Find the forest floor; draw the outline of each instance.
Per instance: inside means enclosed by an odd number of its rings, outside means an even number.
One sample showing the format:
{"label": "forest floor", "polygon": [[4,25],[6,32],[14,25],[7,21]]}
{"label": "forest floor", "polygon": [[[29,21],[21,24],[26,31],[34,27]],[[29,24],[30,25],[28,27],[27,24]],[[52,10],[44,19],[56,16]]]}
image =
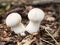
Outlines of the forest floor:
{"label": "forest floor", "polygon": [[[44,4],[38,5],[40,4],[34,5],[22,5],[18,6],[10,4],[0,4],[0,45],[60,45],[60,13],[59,12],[60,8],[58,4]],[[40,29],[38,33],[39,34],[34,34],[32,35],[27,32],[25,32],[26,34],[26,36],[22,36],[19,34],[15,34],[15,32],[11,30],[11,28],[6,26],[5,21],[6,18],[8,14],[13,13],[11,12],[16,12],[20,14],[21,14],[22,18],[22,23],[25,25],[27,25],[29,21],[28,17],[27,16],[27,15],[30,9],[31,10],[33,8],[38,8],[42,9],[45,13],[45,17],[43,21],[41,22]]]}

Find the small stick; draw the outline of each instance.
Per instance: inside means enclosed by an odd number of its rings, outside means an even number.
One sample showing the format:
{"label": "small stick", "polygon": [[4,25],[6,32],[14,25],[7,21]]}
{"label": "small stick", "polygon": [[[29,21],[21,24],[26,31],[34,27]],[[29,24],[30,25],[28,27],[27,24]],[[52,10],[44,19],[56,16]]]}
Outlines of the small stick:
{"label": "small stick", "polygon": [[52,45],[55,45],[51,43],[50,42],[45,40],[41,38],[39,39],[41,40]]}
{"label": "small stick", "polygon": [[60,45],[59,44],[55,39],[47,30],[46,28],[45,30],[51,37],[54,41],[55,41],[56,45]]}

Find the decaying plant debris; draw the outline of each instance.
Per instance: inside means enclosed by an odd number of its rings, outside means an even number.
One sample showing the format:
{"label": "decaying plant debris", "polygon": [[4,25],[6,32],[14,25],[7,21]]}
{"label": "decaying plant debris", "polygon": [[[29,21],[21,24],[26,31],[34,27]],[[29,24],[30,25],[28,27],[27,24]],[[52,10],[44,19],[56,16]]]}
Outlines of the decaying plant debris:
{"label": "decaying plant debris", "polygon": [[[17,6],[10,4],[3,5],[1,4],[0,8],[1,6],[0,13],[0,45],[60,45],[60,10],[59,12],[60,8],[59,4],[55,4],[51,3],[53,4],[44,4],[38,5],[40,4],[36,5],[23,5],[23,4],[19,6]],[[40,30],[37,34],[34,34],[32,35],[27,32],[25,32],[26,34],[27,35],[23,37],[19,34],[15,34],[14,31],[12,31],[10,27],[7,27],[5,23],[5,18],[6,20],[7,15],[13,12],[19,12],[17,13],[21,14],[22,18],[23,18],[22,23],[25,25],[27,25],[29,21],[28,17],[27,16],[27,15],[30,9],[31,11],[32,8],[36,8],[34,7],[41,8],[43,11],[44,9],[44,11],[46,15],[44,19],[41,23]]]}

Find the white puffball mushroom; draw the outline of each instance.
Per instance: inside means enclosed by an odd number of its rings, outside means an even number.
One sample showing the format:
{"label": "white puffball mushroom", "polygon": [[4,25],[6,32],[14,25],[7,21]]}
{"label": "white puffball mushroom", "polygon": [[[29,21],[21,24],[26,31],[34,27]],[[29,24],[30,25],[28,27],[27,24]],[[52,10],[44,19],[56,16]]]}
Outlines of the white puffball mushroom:
{"label": "white puffball mushroom", "polygon": [[6,22],[7,26],[12,27],[20,23],[21,21],[21,16],[17,13],[12,13],[8,15],[6,19]]}
{"label": "white puffball mushroom", "polygon": [[45,13],[43,12],[44,11],[38,8],[33,8],[33,9],[29,11],[28,16],[28,17],[30,21],[28,25],[26,27],[26,31],[32,34],[38,32],[39,30],[40,24],[43,19],[45,15]]}
{"label": "white puffball mushroom", "polygon": [[6,19],[6,25],[10,27],[11,27],[11,28],[16,34],[20,33],[22,35],[23,34],[24,36],[23,32],[25,31],[25,27],[24,26],[21,22],[22,18],[21,18],[20,14],[16,13],[12,13],[8,15]]}

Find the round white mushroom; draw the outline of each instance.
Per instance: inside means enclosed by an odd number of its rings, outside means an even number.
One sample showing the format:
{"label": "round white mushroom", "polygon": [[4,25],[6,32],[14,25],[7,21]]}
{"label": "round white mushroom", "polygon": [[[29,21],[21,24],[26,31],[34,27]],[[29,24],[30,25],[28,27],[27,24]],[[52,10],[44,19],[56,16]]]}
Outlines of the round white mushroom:
{"label": "round white mushroom", "polygon": [[40,24],[43,19],[45,15],[45,13],[43,12],[44,11],[38,8],[33,8],[33,9],[29,11],[28,16],[28,17],[30,21],[26,28],[26,32],[27,31],[32,34],[39,31]]}
{"label": "round white mushroom", "polygon": [[11,28],[16,34],[20,33],[20,34],[24,32],[25,31],[25,27],[24,26],[21,22],[22,18],[21,18],[20,14],[16,13],[12,13],[8,15],[6,19],[6,25],[10,27],[11,27]]}

